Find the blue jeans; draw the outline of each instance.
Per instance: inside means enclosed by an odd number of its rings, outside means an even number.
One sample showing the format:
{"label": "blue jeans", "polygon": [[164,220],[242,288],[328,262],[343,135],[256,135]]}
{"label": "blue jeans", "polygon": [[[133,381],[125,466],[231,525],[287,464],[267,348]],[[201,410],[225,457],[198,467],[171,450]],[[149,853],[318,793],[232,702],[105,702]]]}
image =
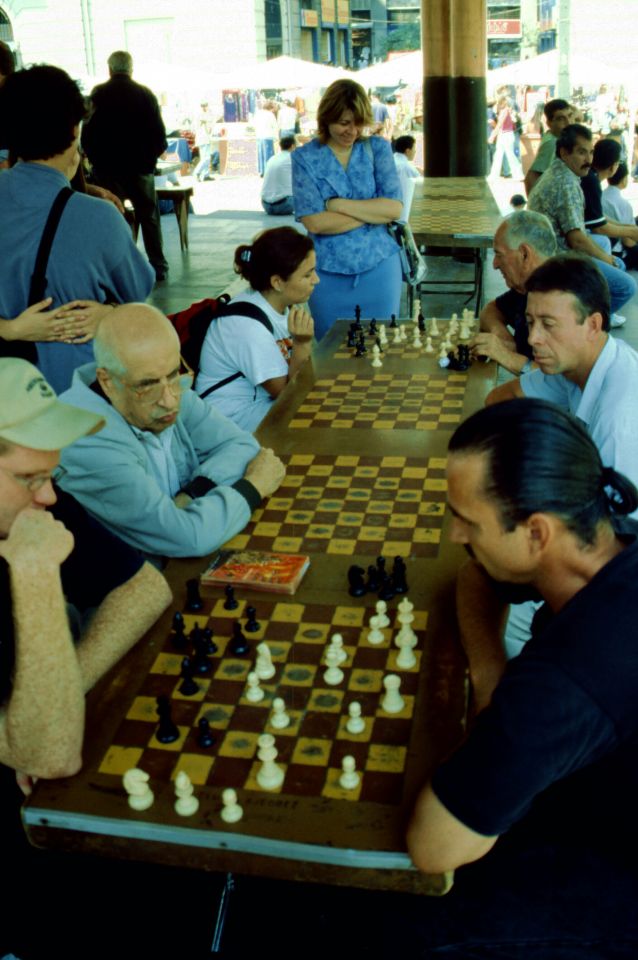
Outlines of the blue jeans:
{"label": "blue jeans", "polygon": [[618,312],[636,293],[638,289],[636,282],[626,271],[625,266],[620,258],[614,257],[615,262],[620,266],[614,267],[596,258],[594,262],[606,279],[609,289],[611,310],[612,314]]}
{"label": "blue jeans", "polygon": [[258,172],[260,176],[263,176],[268,159],[274,155],[274,139],[257,139],[258,163]]}
{"label": "blue jeans", "polygon": [[269,202],[262,199],[261,202],[263,208],[267,214],[277,216],[290,215],[294,213],[293,200],[293,196],[288,196],[274,202]]}
{"label": "blue jeans", "polygon": [[210,173],[211,147],[211,143],[199,145],[199,161],[194,171],[193,175],[198,179],[202,179]]}

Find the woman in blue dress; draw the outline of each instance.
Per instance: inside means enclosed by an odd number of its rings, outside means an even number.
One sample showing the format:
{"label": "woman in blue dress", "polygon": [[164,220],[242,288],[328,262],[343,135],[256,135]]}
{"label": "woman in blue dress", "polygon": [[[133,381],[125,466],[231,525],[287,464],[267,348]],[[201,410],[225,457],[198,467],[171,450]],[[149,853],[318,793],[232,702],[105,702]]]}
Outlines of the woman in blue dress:
{"label": "woman in blue dress", "polygon": [[363,137],[363,129],[372,123],[371,106],[363,88],[354,81],[345,79],[334,82],[322,97],[317,113],[318,137],[292,153],[294,207],[296,216],[304,225],[314,241],[320,283],[314,290],[309,303],[315,323],[316,337],[321,340],[337,318],[353,317],[357,306],[361,307],[361,316],[383,318],[399,314],[402,276],[397,244],[387,232],[387,224],[400,217],[402,211],[401,190],[390,145],[381,137]]}

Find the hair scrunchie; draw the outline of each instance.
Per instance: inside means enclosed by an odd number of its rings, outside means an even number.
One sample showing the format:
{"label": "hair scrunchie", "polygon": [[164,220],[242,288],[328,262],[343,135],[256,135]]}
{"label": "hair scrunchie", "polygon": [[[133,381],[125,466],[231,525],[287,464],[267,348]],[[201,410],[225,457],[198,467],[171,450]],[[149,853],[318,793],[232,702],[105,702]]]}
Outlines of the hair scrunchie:
{"label": "hair scrunchie", "polygon": [[247,263],[250,262],[252,250],[248,249],[241,252],[240,258],[242,261]]}

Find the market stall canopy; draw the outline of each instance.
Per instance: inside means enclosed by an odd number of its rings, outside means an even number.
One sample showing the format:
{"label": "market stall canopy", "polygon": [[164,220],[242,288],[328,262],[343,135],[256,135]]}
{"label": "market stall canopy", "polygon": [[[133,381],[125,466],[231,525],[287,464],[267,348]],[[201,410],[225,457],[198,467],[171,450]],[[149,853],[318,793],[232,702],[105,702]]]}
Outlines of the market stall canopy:
{"label": "market stall canopy", "polygon": [[[559,50],[552,50],[537,56],[487,72],[487,86],[489,91],[494,92],[498,87],[511,84],[516,85],[546,86],[558,84]],[[581,55],[574,54],[569,57],[569,76],[572,87],[597,87],[601,82],[617,86],[626,85],[632,81],[632,68],[606,64]]]}
{"label": "market stall canopy", "polygon": [[351,74],[352,78],[367,89],[396,87],[402,84],[422,88],[424,71],[423,62],[423,52],[419,50],[389,58],[387,61],[370,66]]}
{"label": "market stall canopy", "polygon": [[337,79],[350,75],[344,69],[291,57],[285,55],[266,61],[246,66],[230,74],[217,75],[215,80],[220,89],[251,89],[280,90],[313,88],[318,89],[325,88]]}

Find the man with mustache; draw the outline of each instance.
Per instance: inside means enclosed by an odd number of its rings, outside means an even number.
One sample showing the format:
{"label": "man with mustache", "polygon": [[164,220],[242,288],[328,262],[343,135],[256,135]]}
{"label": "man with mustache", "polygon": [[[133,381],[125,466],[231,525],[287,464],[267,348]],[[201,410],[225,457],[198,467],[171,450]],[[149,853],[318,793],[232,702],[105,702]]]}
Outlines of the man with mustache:
{"label": "man with mustache", "polygon": [[[595,259],[608,284],[611,301],[612,316],[636,293],[637,287],[633,278],[625,273],[623,262],[603,250],[586,231],[584,214],[585,208],[584,196],[581,187],[581,179],[587,175],[592,165],[593,147],[591,130],[580,124],[569,124],[562,132],[556,143],[556,158],[534,187],[529,198],[528,209],[545,214],[549,219],[555,231],[559,250],[573,250]],[[612,318],[612,327],[625,321],[615,322]]]}

